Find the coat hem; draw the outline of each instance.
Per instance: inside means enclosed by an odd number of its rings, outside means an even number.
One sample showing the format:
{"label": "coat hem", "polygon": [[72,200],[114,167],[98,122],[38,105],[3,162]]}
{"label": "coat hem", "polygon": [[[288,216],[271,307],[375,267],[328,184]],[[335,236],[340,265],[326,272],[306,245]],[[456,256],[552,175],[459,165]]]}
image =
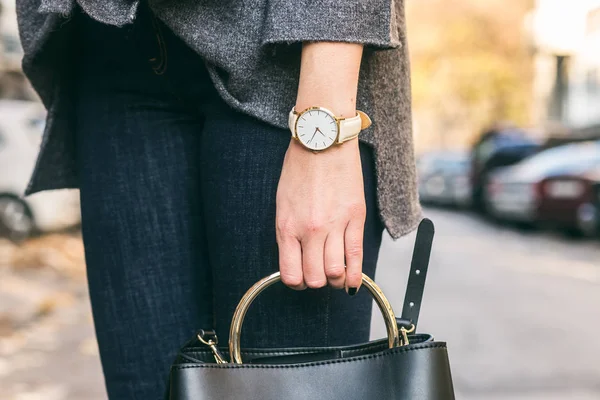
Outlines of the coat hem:
{"label": "coat hem", "polygon": [[386,229],[389,234],[394,241],[398,239],[407,235],[415,230],[421,222],[424,217],[422,208],[418,205],[418,210],[414,213],[406,224],[404,223],[397,225],[390,221],[385,218],[383,218]]}

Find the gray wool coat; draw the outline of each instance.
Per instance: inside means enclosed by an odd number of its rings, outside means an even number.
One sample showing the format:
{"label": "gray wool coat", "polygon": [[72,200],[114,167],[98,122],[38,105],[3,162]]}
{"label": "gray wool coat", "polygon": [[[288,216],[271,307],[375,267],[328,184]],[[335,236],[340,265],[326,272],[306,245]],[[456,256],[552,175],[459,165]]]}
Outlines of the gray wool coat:
{"label": "gray wool coat", "polygon": [[[300,51],[290,51],[290,43],[305,41],[337,41],[363,43],[365,48],[361,69],[357,107],[372,116],[373,126],[361,133],[361,140],[371,145],[375,155],[378,187],[378,203],[382,219],[389,233],[396,238],[413,230],[422,217],[418,200],[411,123],[410,79],[404,15],[404,0],[147,0],[154,13],[205,60],[214,83],[222,98],[235,109],[282,128],[287,128],[287,115],[295,102],[299,75]],[[78,187],[69,83],[68,68],[76,55],[69,52],[69,20],[77,7],[101,22],[121,26],[133,23],[140,0],[16,0],[20,32],[24,51],[23,68],[48,110],[48,117],[38,161],[26,194],[49,189]]]}

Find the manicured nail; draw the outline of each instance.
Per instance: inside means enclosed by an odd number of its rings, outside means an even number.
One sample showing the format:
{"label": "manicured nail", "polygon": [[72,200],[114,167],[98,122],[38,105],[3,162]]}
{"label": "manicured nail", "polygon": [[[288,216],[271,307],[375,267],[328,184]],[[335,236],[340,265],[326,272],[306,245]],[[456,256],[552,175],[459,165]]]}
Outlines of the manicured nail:
{"label": "manicured nail", "polygon": [[355,287],[352,287],[348,288],[348,293],[350,296],[354,296],[357,292],[357,288]]}

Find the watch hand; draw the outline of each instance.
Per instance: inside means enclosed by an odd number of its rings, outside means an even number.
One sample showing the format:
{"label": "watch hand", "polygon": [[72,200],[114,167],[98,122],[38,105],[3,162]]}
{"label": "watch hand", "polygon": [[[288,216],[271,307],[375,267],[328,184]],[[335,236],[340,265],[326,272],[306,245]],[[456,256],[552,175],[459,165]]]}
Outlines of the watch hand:
{"label": "watch hand", "polygon": [[311,138],[307,143],[310,143],[314,138],[318,130],[318,128],[317,128],[314,133],[312,137]]}
{"label": "watch hand", "polygon": [[325,136],[325,134],[323,134],[322,130],[321,132],[319,128],[317,128],[317,130],[321,135]]}

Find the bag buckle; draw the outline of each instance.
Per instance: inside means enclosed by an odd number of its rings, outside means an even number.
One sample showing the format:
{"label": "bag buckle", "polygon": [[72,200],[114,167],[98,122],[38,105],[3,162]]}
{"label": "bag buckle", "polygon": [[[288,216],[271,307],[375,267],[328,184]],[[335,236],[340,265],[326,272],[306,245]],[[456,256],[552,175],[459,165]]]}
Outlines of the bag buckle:
{"label": "bag buckle", "polygon": [[401,347],[402,346],[406,346],[410,344],[409,341],[408,334],[415,332],[415,328],[416,329],[414,324],[411,324],[411,328],[407,330],[404,326],[400,327],[399,331],[402,337]]}
{"label": "bag buckle", "polygon": [[211,350],[217,364],[223,364],[227,363],[227,362],[220,351],[217,347],[218,343],[218,338],[214,330],[200,330],[197,335],[199,341],[208,346]]}

